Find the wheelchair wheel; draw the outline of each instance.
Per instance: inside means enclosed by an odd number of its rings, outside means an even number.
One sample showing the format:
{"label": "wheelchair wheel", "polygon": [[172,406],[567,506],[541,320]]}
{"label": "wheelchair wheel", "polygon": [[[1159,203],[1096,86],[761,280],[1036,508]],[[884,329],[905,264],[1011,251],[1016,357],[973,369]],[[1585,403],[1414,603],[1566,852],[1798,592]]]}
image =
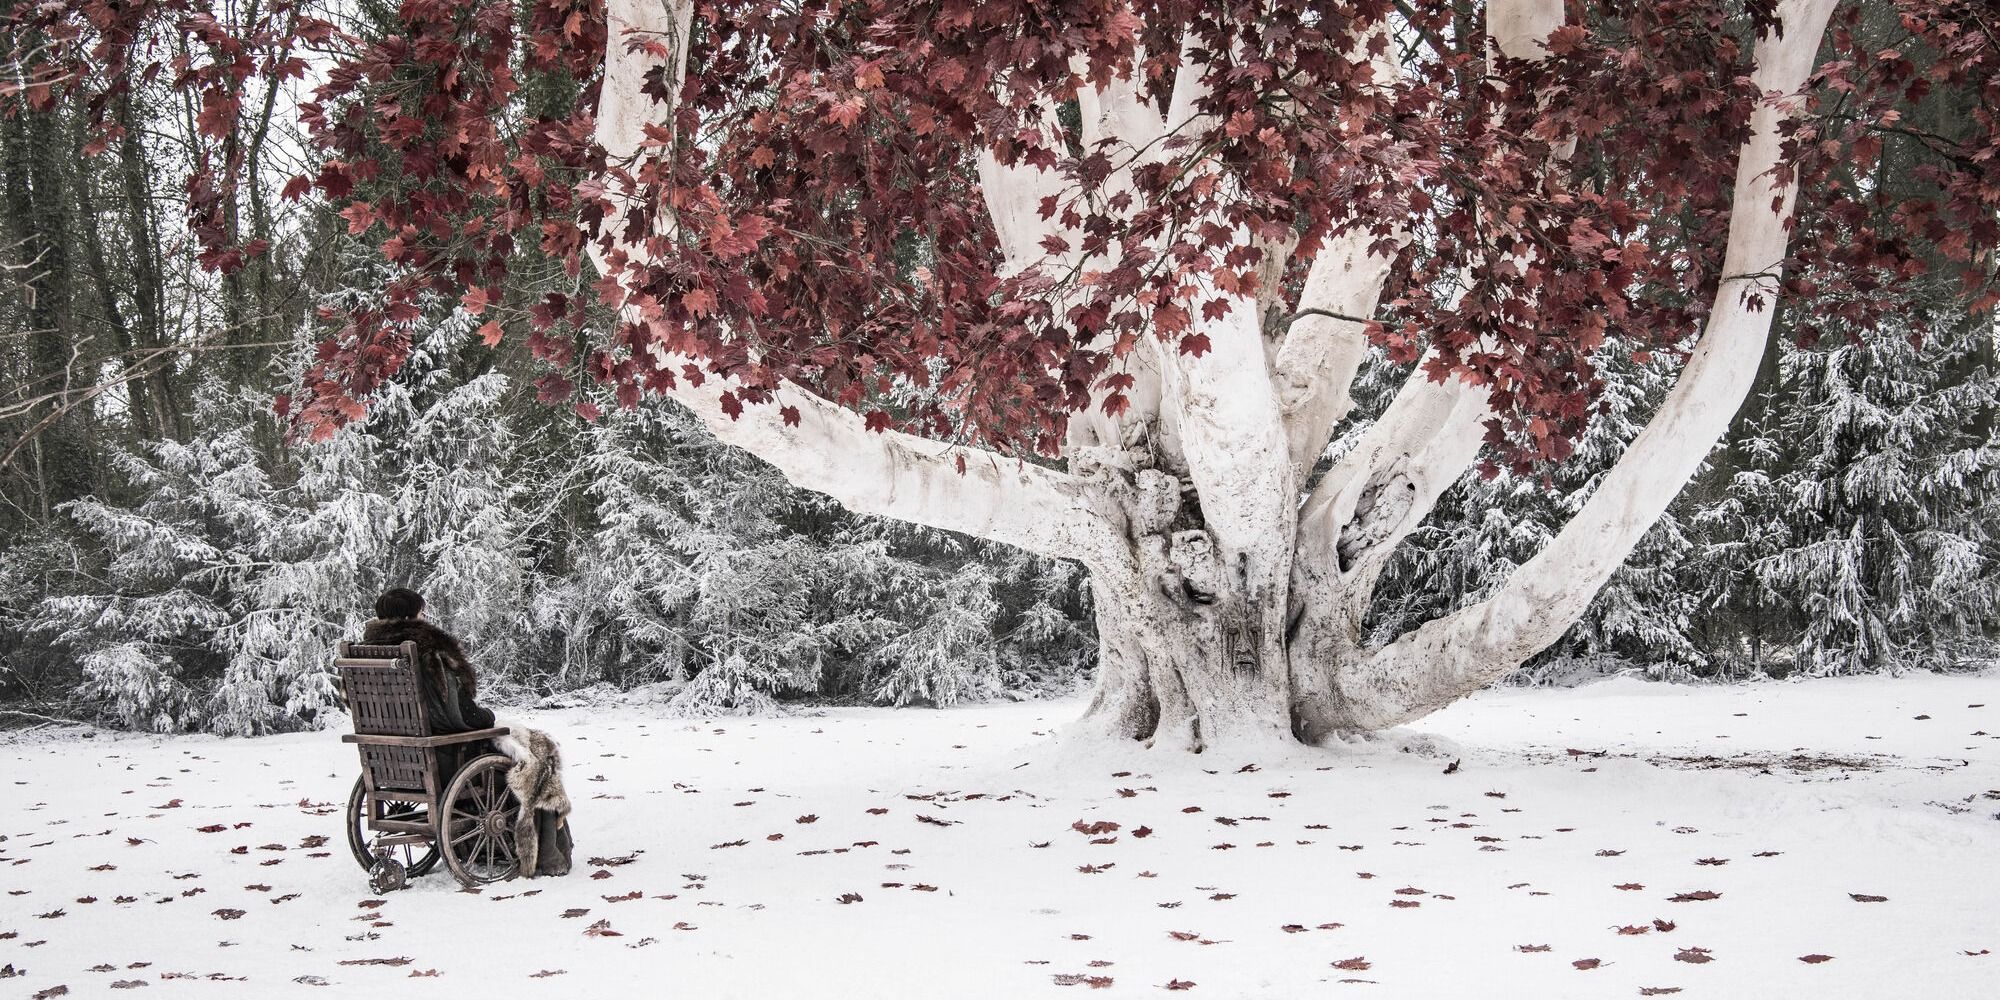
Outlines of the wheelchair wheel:
{"label": "wheelchair wheel", "polygon": [[489,754],[466,765],[453,779],[443,799],[443,820],[439,825],[439,837],[446,864],[463,885],[470,888],[514,878],[520,872],[513,828],[521,808],[506,779],[513,762],[503,754]]}
{"label": "wheelchair wheel", "polygon": [[[368,806],[364,779],[357,778],[348,803],[347,816],[348,843],[356,861],[365,870],[372,870],[377,860],[370,845],[374,835],[368,825],[369,818],[417,822],[428,822],[428,809],[421,803],[383,799],[375,800],[373,818],[364,813]],[[434,869],[440,858],[440,852],[434,840],[428,846],[407,844],[393,849],[396,859],[411,877],[424,875]]]}

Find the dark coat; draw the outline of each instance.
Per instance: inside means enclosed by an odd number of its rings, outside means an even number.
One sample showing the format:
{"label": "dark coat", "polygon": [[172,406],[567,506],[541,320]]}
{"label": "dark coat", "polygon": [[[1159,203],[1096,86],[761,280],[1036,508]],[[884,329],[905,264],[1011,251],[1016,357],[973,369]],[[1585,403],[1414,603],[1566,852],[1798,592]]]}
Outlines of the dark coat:
{"label": "dark coat", "polygon": [[414,618],[399,619],[372,619],[365,625],[361,641],[365,644],[394,645],[407,641],[416,643],[418,676],[432,733],[438,735],[461,733],[494,726],[494,714],[474,701],[474,687],[469,659],[455,637],[428,621]]}

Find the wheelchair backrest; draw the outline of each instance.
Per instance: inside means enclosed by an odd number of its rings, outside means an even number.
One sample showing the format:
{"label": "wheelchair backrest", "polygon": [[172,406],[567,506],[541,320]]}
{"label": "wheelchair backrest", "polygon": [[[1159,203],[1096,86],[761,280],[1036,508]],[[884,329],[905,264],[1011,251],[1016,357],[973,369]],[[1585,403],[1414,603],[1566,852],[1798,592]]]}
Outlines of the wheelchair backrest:
{"label": "wheelchair backrest", "polygon": [[341,642],[335,665],[356,733],[366,735],[431,736],[416,670],[416,646],[412,641],[396,645],[370,645]]}

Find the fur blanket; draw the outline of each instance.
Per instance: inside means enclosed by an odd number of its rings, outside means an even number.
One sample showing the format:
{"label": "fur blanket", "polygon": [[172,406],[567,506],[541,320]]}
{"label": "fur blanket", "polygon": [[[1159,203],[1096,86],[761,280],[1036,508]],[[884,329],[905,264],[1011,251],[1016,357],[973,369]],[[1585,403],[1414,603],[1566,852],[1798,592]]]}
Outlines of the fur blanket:
{"label": "fur blanket", "polygon": [[523,807],[514,832],[522,875],[527,876],[567,874],[571,866],[569,833],[567,819],[572,807],[561,778],[561,760],[559,746],[548,734],[505,719],[497,723],[507,727],[510,733],[493,741],[497,749],[515,761],[508,774],[508,784]]}

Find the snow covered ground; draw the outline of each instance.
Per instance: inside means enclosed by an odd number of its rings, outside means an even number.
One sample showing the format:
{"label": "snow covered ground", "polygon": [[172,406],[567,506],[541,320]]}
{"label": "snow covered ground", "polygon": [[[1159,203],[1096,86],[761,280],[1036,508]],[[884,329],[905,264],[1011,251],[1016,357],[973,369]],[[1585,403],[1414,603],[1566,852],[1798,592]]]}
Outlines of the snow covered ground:
{"label": "snow covered ground", "polygon": [[1380,742],[1321,750],[1183,757],[1051,743],[1045,736],[1079,711],[1076,701],[922,710],[843,710],[768,720],[665,721],[640,708],[536,712],[529,720],[564,739],[581,865],[568,879],[509,882],[467,895],[442,871],[378,902],[344,845],[341,809],[357,768],[332,732],[252,740],[97,735],[0,743],[0,967],[0,997],[130,995],[452,997],[492,988],[512,997],[1028,997],[1099,996],[1324,997],[1994,997],[2000,984],[2000,675],[1683,688],[1616,680],[1574,690],[1493,690]]}

